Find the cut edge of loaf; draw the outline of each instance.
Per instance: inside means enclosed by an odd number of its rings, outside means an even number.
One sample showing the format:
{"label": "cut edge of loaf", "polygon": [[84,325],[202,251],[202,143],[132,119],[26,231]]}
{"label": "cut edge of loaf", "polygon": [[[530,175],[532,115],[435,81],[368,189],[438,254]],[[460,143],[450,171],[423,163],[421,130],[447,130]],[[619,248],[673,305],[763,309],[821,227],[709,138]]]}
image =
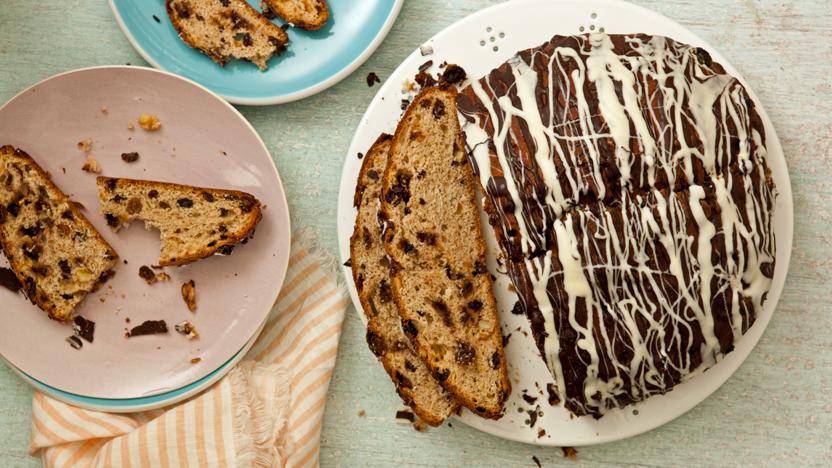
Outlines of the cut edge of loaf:
{"label": "cut edge of loaf", "polygon": [[[511,393],[511,384],[508,374],[504,348],[502,344],[501,324],[489,276],[487,292],[489,305],[486,309],[491,308],[496,323],[490,340],[499,356],[500,379],[496,383],[501,389],[501,393],[496,404],[489,408],[479,406],[474,400],[472,395],[466,393],[463,388],[455,384],[450,379],[446,380],[439,379],[444,387],[464,406],[479,416],[489,419],[498,419],[503,416],[506,402]],[[446,100],[450,105],[445,106],[455,115],[451,122],[459,150],[464,152],[465,145],[456,114],[456,88],[448,84],[442,84],[425,88],[418,93],[400,119],[395,132],[391,146],[390,155],[383,178],[385,189],[396,180],[393,171],[396,147],[399,140],[404,138],[404,132],[411,113],[416,112],[416,104],[435,93],[451,93]],[[403,288],[401,277],[401,269],[397,269],[393,277],[393,296],[401,316],[403,324],[416,317],[415,313],[411,315],[399,291]],[[477,180],[466,155],[462,159],[465,176],[469,180],[465,185],[469,205],[479,211],[476,195]],[[407,334],[425,364],[437,375],[448,370],[439,368],[432,364],[427,350],[420,346],[415,335]],[[486,247],[478,216],[472,237],[476,242],[475,248],[484,266]],[[395,226],[386,231],[384,244],[392,260],[395,258],[392,250],[396,248],[387,239],[392,239]],[[383,190],[380,210],[381,216],[389,220],[388,202],[384,195],[387,190]]]}
{"label": "cut edge of loaf", "polygon": [[[356,223],[350,241],[350,254],[352,274],[363,312],[367,320],[366,341],[372,353],[379,361],[392,381],[400,397],[414,412],[421,420],[434,427],[441,425],[448,417],[459,409],[459,403],[436,381],[431,372],[412,348],[406,335],[399,329],[400,338],[407,343],[407,348],[391,354],[387,349],[389,338],[397,339],[388,331],[384,331],[382,323],[369,312],[378,309],[363,286],[364,282],[360,277],[361,272],[358,252],[364,228],[360,208],[367,186],[363,183],[369,170],[375,165],[375,158],[384,156],[386,167],[387,151],[393,135],[382,133],[366,153],[359,173],[353,205],[360,210],[356,215]],[[412,356],[412,368],[407,368],[409,362],[405,356],[404,370],[393,361],[394,355],[403,352]],[[379,244],[379,248],[383,249],[380,226],[376,226],[378,236],[373,236]],[[416,374],[412,380],[407,378],[407,371]],[[389,303],[388,307],[397,307],[396,303]],[[427,404],[436,401],[435,405]]]}

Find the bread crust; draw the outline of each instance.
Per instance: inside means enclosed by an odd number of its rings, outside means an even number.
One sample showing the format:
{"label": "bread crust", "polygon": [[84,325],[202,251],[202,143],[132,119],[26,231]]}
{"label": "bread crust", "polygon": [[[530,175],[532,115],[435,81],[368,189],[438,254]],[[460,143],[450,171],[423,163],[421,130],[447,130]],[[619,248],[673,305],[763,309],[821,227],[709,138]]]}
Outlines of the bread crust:
{"label": "bread crust", "polygon": [[252,195],[238,190],[209,188],[166,182],[124,178],[115,178],[100,176],[96,180],[99,187],[99,194],[103,203],[104,197],[108,190],[108,186],[113,183],[115,188],[127,184],[152,189],[171,191],[194,192],[207,192],[217,196],[222,195],[230,195],[249,202],[251,206],[251,211],[243,228],[235,232],[229,232],[226,239],[217,241],[213,247],[205,247],[192,254],[188,254],[175,257],[175,260],[160,258],[159,264],[163,266],[177,266],[187,264],[214,254],[224,247],[234,246],[250,236],[262,217],[262,203]]}
{"label": "bread crust", "polygon": [[[328,22],[330,14],[328,5],[325,0],[318,0],[317,4],[322,6],[313,21],[308,21],[300,16],[293,16],[283,5],[281,1],[277,0],[263,0],[261,4],[264,14],[271,12],[275,14],[285,21],[297,27],[307,30],[317,30],[321,28]],[[297,1],[304,1],[302,0],[294,0]]]}
{"label": "bread crust", "polygon": [[[72,201],[51,179],[50,175],[26,152],[10,145],[3,145],[0,149],[0,157],[7,156],[19,159],[24,164],[32,168],[37,174],[41,182],[52,190],[59,203],[66,203],[73,216],[75,221],[83,225],[98,243],[102,245],[112,260],[111,267],[115,265],[116,261],[119,257],[117,253],[82,213]],[[63,321],[72,318],[70,314],[65,316],[58,314],[56,305],[50,302],[46,294],[37,284],[27,287],[27,279],[22,270],[24,266],[19,256],[12,255],[13,241],[5,236],[4,230],[0,228],[0,244],[13,272],[20,282],[27,297],[31,302],[46,312],[52,320]],[[99,279],[92,289],[86,293],[97,291],[111,276],[107,275]],[[4,224],[4,219],[0,218],[0,225]]]}
{"label": "bread crust", "polygon": [[[451,379],[442,381],[442,386],[455,396],[460,403],[482,417],[492,419],[499,419],[503,414],[504,404],[511,392],[511,384],[508,376],[498,314],[496,310],[496,301],[489,281],[487,303],[493,305],[493,312],[497,322],[490,336],[491,346],[499,353],[500,367],[498,386],[503,390],[498,403],[490,407],[484,407],[474,401],[474,396],[468,393]],[[438,93],[449,94],[445,99],[452,104],[451,108],[455,115],[456,89],[446,84],[423,89],[414,99],[400,120],[392,141],[389,159],[383,177],[383,189],[382,194],[386,194],[395,183],[396,162],[399,157],[397,149],[404,138],[410,115],[416,111],[418,103]],[[392,279],[393,288],[393,296],[403,321],[416,319],[416,312],[409,310],[403,299],[401,292],[404,287],[402,281],[403,276],[406,272],[401,268],[395,268]],[[465,163],[460,166],[465,182],[464,186],[466,194],[465,204],[473,210],[478,210],[475,187],[477,183],[472,168],[465,157]],[[471,226],[470,245],[475,251],[476,257],[485,263],[486,244],[478,221],[475,226]],[[410,339],[423,361],[436,374],[444,370],[433,364],[431,358],[431,351],[413,335],[409,335]],[[459,148],[465,148],[457,118],[451,120]],[[384,219],[391,219],[391,206],[383,195],[380,210]],[[388,235],[385,239],[385,248],[390,256],[394,257],[396,247],[392,242],[392,236]],[[395,227],[391,227],[386,234],[391,234]]]}

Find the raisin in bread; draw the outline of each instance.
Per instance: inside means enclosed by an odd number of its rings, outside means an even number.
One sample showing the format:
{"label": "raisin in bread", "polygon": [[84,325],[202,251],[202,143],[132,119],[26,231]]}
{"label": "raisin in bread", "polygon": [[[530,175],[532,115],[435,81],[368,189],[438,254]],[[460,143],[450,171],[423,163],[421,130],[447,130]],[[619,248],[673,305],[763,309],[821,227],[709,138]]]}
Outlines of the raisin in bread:
{"label": "raisin in bread", "polygon": [[354,202],[358,212],[353,234],[350,240],[350,250],[353,276],[367,323],[366,339],[371,351],[376,355],[395,384],[397,392],[419,417],[430,425],[437,426],[459,407],[458,403],[434,378],[429,370],[413,350],[412,345],[402,331],[400,318],[393,298],[389,280],[390,264],[383,247],[381,236],[382,228],[378,218],[378,212],[381,188],[381,178],[388,158],[391,136],[384,133],[367,153],[360,172]]}
{"label": "raisin in bread", "polygon": [[262,0],[261,5],[264,14],[274,13],[285,21],[303,29],[312,30],[316,30],[321,28],[325,25],[329,18],[329,9],[325,0]]}
{"label": "raisin in bread", "polygon": [[82,214],[76,206],[50,179],[49,175],[25,152],[7,145],[0,147],[0,243],[9,262],[30,301],[48,313],[50,318],[57,320],[72,319],[73,312],[89,293],[97,289],[111,277],[118,255]]}
{"label": "raisin in bread", "polygon": [[144,221],[146,227],[158,229],[161,234],[161,248],[159,264],[165,266],[186,264],[213,254],[230,254],[234,246],[248,237],[262,217],[261,203],[252,195],[239,191],[205,188],[153,181],[97,177],[102,212],[110,226],[116,230],[136,219]]}
{"label": "raisin in bread", "polygon": [[400,122],[391,145],[390,155],[383,179],[381,214],[389,223],[384,236],[385,249],[394,263],[392,291],[402,319],[403,329],[438,380],[464,405],[483,417],[500,418],[505,401],[510,393],[499,320],[485,257],[485,244],[480,225],[473,170],[467,161],[457,119],[456,92],[452,87],[432,87],[424,90],[415,98]]}
{"label": "raisin in bread", "polygon": [[274,55],[284,51],[288,43],[288,37],[283,29],[272,23],[248,4],[245,0],[166,0],[166,7],[169,18],[182,39],[190,46],[203,52],[216,62],[223,65],[233,58],[251,61],[262,70],[268,69],[267,61]]}

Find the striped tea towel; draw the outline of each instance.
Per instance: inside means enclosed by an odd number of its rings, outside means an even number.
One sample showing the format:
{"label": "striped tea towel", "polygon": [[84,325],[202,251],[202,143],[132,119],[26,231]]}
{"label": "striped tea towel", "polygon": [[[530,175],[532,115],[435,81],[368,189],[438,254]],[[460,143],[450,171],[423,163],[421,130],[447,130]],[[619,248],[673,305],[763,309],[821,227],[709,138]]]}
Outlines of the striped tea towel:
{"label": "striped tea towel", "polygon": [[341,328],[348,299],[329,262],[299,239],[293,242],[287,276],[277,302],[258,340],[243,361],[207,391],[182,403],[156,410],[130,414],[112,414],[82,409],[60,402],[38,392],[34,396],[30,453],[41,458],[46,467],[88,467],[226,466],[230,467],[271,466],[301,467],[318,465],[319,445],[327,389],[334,366]]}

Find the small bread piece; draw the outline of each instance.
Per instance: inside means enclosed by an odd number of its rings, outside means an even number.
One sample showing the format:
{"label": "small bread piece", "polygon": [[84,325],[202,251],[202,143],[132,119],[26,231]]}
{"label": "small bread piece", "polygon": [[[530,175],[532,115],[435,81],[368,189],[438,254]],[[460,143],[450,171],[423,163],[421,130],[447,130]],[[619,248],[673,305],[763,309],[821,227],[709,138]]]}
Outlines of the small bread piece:
{"label": "small bread piece", "polygon": [[245,0],[166,0],[166,7],[169,18],[183,40],[190,46],[200,50],[220,65],[224,65],[232,58],[247,60],[255,64],[262,70],[268,69],[267,61],[274,55],[284,51],[288,43],[288,37],[283,29],[272,23],[248,4]]}
{"label": "small bread piece", "polygon": [[435,377],[466,407],[485,418],[499,418],[510,391],[499,320],[490,277],[486,267],[485,244],[481,229],[475,189],[477,182],[466,156],[457,118],[456,91],[451,87],[432,87],[424,90],[415,98],[398,125],[391,147],[389,160],[384,174],[381,211],[388,224],[384,236],[385,249],[394,263],[392,290],[402,321],[402,327]]}
{"label": "small bread piece", "polygon": [[415,353],[410,342],[401,329],[401,321],[393,298],[389,280],[390,264],[383,247],[378,212],[381,189],[381,178],[387,161],[391,138],[389,134],[382,134],[366,154],[359,176],[354,202],[358,212],[353,234],[350,240],[350,250],[353,276],[367,322],[366,339],[370,349],[379,360],[392,380],[400,397],[419,417],[432,426],[438,426],[459,407],[458,403],[433,377],[430,371]]}
{"label": "small bread piece", "polygon": [[50,179],[49,175],[25,152],[7,145],[0,147],[0,243],[12,269],[22,285],[29,300],[48,313],[50,318],[62,321],[71,319],[76,308],[90,292],[97,290],[112,274],[118,255],[81,213],[75,205]]}
{"label": "small bread piece", "polygon": [[186,264],[216,253],[226,255],[231,253],[233,246],[250,236],[262,216],[262,205],[254,196],[240,191],[205,188],[155,181],[98,177],[97,182],[101,204],[100,208],[110,226],[116,231],[136,218],[144,221],[146,227],[158,229],[161,234],[161,250],[159,264],[165,266]]}
{"label": "small bread piece", "polygon": [[262,0],[261,5],[264,14],[274,13],[285,21],[303,29],[310,30],[316,30],[321,28],[325,25],[329,18],[329,9],[325,0]]}

